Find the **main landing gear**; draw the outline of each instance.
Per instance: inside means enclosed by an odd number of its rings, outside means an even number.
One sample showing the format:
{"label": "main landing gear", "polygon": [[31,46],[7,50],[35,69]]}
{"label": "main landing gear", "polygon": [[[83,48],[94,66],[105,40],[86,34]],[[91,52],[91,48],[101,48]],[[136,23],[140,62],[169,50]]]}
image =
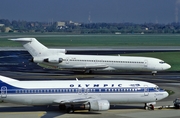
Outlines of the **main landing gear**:
{"label": "main landing gear", "polygon": [[92,74],[93,72],[93,70],[85,70],[83,71],[73,71],[74,73],[79,74]]}
{"label": "main landing gear", "polygon": [[67,113],[74,113],[73,107],[70,105],[60,104],[59,107],[60,111],[65,111]]}
{"label": "main landing gear", "polygon": [[92,74],[94,72],[91,70],[87,70],[83,73],[86,74]]}
{"label": "main landing gear", "polygon": [[154,110],[154,105],[149,103],[145,103],[144,109],[147,110]]}
{"label": "main landing gear", "polygon": [[152,75],[155,76],[157,72],[158,71],[152,71]]}

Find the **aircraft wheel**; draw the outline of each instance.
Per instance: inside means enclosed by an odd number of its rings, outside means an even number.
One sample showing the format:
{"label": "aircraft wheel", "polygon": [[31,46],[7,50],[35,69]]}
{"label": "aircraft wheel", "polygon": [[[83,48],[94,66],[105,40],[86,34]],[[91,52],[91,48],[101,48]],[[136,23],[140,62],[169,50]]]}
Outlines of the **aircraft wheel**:
{"label": "aircraft wheel", "polygon": [[92,70],[89,70],[89,74],[92,74]]}
{"label": "aircraft wheel", "polygon": [[147,110],[148,110],[148,106],[144,106],[144,109]]}
{"label": "aircraft wheel", "polygon": [[74,110],[70,107],[68,108],[67,109],[67,113],[74,113]]}
{"label": "aircraft wheel", "polygon": [[146,110],[148,110],[148,107],[146,102],[144,108]]}
{"label": "aircraft wheel", "polygon": [[150,109],[153,110],[154,110],[154,105],[150,104]]}
{"label": "aircraft wheel", "polygon": [[158,71],[152,71],[152,75],[155,76],[157,72]]}
{"label": "aircraft wheel", "polygon": [[59,107],[60,110],[66,110],[66,108],[65,104],[60,104]]}
{"label": "aircraft wheel", "polygon": [[86,70],[85,69],[84,74],[92,74],[93,71],[91,70]]}

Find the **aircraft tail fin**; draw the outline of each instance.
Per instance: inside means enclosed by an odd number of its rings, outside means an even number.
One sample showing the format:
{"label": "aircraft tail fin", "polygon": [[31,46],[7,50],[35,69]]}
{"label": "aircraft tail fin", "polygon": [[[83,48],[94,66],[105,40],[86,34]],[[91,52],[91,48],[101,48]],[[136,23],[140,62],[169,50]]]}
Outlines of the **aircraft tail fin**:
{"label": "aircraft tail fin", "polygon": [[34,57],[39,56],[46,56],[47,54],[48,47],[47,49],[47,47],[43,45],[38,41],[34,38],[19,38],[15,39],[10,39],[8,40],[14,41],[21,42],[24,48],[28,50],[27,51]]}

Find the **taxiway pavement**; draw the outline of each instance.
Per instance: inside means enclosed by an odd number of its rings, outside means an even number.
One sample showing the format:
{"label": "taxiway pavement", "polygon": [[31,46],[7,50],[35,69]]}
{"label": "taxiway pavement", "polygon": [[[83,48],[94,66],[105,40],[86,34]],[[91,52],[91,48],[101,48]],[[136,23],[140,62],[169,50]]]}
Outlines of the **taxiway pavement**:
{"label": "taxiway pavement", "polygon": [[[144,110],[143,108],[144,104],[122,104],[114,106],[111,106],[111,109],[107,111],[98,112],[76,111],[76,112],[72,114],[68,114],[63,112],[60,112],[57,106],[35,106],[19,105],[8,103],[0,103],[0,117],[13,118],[51,118],[85,118],[107,118],[111,117],[116,118],[167,118],[179,118],[180,116],[180,110],[172,109],[166,109],[158,110],[160,109],[150,110]],[[143,75],[143,74],[138,75],[136,74],[121,74],[115,73],[111,74],[97,73],[90,75],[79,74],[75,74],[67,72],[49,73],[42,73],[20,72],[15,72],[3,71],[5,72],[0,72],[0,75],[2,75],[10,77],[21,80],[44,80],[49,79],[53,80],[55,79],[62,80],[79,78],[79,82],[81,80],[85,80],[94,79],[92,80],[100,79],[104,79],[108,80],[109,79],[120,80],[124,79],[133,80],[137,80],[148,81],[156,84],[165,89],[174,91],[176,93],[172,95],[161,101],[157,102],[157,106],[162,105],[160,106],[167,105],[172,105],[175,98],[180,97],[180,73],[159,73],[155,76],[148,74]]]}

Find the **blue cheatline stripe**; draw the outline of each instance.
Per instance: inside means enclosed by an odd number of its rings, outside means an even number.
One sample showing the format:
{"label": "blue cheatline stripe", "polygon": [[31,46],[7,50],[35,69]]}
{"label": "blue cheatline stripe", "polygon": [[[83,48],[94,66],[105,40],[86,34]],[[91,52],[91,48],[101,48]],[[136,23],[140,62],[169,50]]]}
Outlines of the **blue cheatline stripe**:
{"label": "blue cheatline stripe", "polygon": [[[151,87],[146,88],[146,89],[143,87],[119,87],[111,88],[113,87],[109,88],[100,88],[96,87],[92,88],[36,88],[38,89],[34,88],[30,89],[20,88],[13,86],[10,85],[1,81],[0,82],[0,87],[4,86],[7,87],[7,94],[51,94],[56,93],[60,94],[77,93],[83,93],[81,94],[88,93],[144,93],[145,91],[149,93],[152,92],[158,92],[158,91]],[[160,92],[165,91],[161,89],[160,91],[159,89]]]}
{"label": "blue cheatline stripe", "polygon": [[[19,88],[15,89],[8,89],[7,87],[8,91],[7,89],[7,94],[52,94],[56,93],[60,94],[77,93],[83,93],[81,94],[88,93],[144,93],[145,91],[145,90],[144,87],[139,87],[139,89],[137,88],[131,88],[125,87],[127,88],[122,87],[120,88],[57,88],[49,89],[51,88],[33,89],[23,89]],[[151,93],[149,92],[159,92],[157,91],[152,88],[148,88],[148,91],[145,92]],[[162,90],[159,91],[162,92]]]}

